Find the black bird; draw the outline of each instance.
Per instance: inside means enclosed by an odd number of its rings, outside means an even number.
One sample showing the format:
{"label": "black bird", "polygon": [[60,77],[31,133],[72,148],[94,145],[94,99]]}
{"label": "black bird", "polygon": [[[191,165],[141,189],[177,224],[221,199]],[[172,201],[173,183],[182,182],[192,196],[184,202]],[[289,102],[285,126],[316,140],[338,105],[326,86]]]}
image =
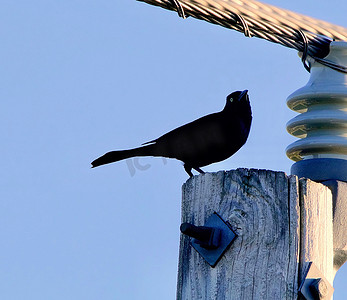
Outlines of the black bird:
{"label": "black bird", "polygon": [[247,90],[243,91],[236,91],[227,96],[225,106],[222,111],[205,116],[173,130],[154,140],[144,143],[142,147],[127,150],[111,151],[93,161],[91,167],[95,167],[132,157],[141,156],[156,156],[172,158],[180,160],[184,163],[184,169],[190,176],[194,176],[190,170],[194,169],[201,173],[205,173],[199,168],[207,165],[227,159],[241,148],[245,143],[248,137],[251,125],[252,118],[252,114]]}

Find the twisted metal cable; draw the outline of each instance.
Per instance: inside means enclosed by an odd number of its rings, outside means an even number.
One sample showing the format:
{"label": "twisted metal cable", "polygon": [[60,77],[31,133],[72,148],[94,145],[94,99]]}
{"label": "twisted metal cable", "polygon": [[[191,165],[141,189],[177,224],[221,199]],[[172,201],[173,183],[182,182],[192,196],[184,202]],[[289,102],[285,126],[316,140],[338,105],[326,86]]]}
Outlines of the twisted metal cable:
{"label": "twisted metal cable", "polygon": [[250,37],[253,36],[267,40],[299,51],[305,53],[305,59],[307,55],[319,59],[332,67],[340,71],[345,72],[347,68],[326,62],[323,58],[329,53],[329,45],[332,40],[347,40],[347,28],[316,19],[253,0],[242,1],[244,0],[137,0],[144,2],[170,10],[177,11],[180,16],[188,17],[189,16],[231,29],[239,31]]}

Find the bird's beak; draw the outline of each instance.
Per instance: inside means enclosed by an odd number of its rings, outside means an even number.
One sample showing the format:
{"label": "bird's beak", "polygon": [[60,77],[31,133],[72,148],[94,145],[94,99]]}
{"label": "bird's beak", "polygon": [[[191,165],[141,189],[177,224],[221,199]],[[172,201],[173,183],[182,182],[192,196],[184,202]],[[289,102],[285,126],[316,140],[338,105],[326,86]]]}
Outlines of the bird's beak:
{"label": "bird's beak", "polygon": [[241,99],[243,99],[243,97],[247,95],[248,91],[249,90],[244,90],[240,95],[238,99],[239,102]]}

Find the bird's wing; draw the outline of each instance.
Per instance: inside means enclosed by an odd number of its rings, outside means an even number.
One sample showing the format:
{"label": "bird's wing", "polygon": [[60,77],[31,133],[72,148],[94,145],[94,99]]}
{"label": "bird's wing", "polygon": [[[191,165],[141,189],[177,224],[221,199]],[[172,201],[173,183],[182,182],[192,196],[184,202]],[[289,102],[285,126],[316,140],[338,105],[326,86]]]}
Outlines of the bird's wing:
{"label": "bird's wing", "polygon": [[195,129],[202,129],[202,134],[203,132],[204,125],[205,125],[212,121],[212,122],[219,119],[218,116],[219,113],[214,113],[206,116],[204,116],[191,122],[174,129],[156,139],[147,142],[142,144],[142,145],[146,145],[159,142],[164,141],[173,137],[176,137],[181,135],[185,135],[191,131],[201,131]]}
{"label": "bird's wing", "polygon": [[155,143],[159,138],[154,140],[153,140],[140,144],[142,145],[146,145]]}

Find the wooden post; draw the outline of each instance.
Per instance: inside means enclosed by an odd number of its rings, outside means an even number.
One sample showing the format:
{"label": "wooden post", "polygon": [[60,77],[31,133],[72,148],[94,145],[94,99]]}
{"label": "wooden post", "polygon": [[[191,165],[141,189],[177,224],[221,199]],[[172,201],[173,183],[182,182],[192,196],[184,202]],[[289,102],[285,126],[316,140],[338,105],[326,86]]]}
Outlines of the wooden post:
{"label": "wooden post", "polygon": [[183,185],[182,222],[188,222],[201,227],[210,215],[216,212],[229,223],[238,236],[214,268],[210,267],[199,254],[189,245],[189,236],[181,235],[177,292],[177,300],[214,299],[297,299],[299,286],[305,276],[308,264],[311,260],[332,286],[334,274],[333,257],[333,237],[332,198],[331,191],[325,186],[307,179],[299,179],[295,176],[288,176],[282,172],[248,169],[239,169],[226,172],[208,173],[191,178]]}

